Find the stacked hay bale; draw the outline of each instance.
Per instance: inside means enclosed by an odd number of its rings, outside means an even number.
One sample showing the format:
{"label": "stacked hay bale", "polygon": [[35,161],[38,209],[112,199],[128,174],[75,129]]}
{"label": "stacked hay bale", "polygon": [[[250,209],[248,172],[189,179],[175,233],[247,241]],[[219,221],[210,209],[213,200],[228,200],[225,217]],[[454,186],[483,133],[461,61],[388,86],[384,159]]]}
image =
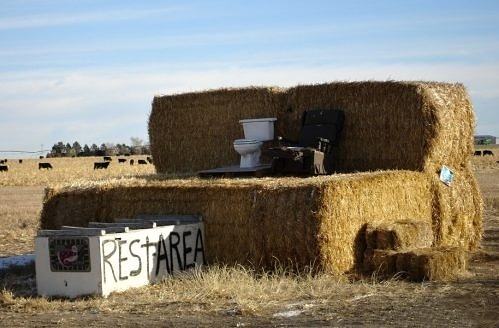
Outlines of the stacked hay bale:
{"label": "stacked hay bale", "polygon": [[367,246],[364,256],[364,271],[373,272],[379,276],[386,277],[399,276],[418,281],[427,280],[448,280],[456,278],[466,269],[467,255],[463,247],[432,247],[434,238],[431,224],[421,221],[405,220],[387,224],[368,224],[365,237]]}
{"label": "stacked hay bale", "polygon": [[[477,247],[481,238],[482,200],[469,165],[474,123],[472,107],[464,87],[459,84],[415,82],[359,82],[300,86],[286,90],[274,88],[252,88],[214,91],[155,97],[149,121],[150,142],[157,172],[191,174],[198,170],[238,163],[238,157],[232,146],[233,140],[244,136],[238,120],[246,118],[277,117],[277,134],[292,138],[297,136],[303,111],[313,109],[343,109],[346,116],[344,134],[337,150],[336,171],[350,174],[303,179],[281,178],[203,181],[196,179],[154,181],[130,180],[123,182],[96,184],[86,188],[56,188],[48,191],[42,215],[42,228],[53,228],[61,225],[84,224],[90,220],[111,220],[116,217],[132,217],[136,214],[200,214],[204,217],[209,257],[212,261],[270,266],[290,262],[297,268],[314,263],[318,269],[338,273],[359,269],[368,246],[364,233],[368,224],[398,224],[400,220],[414,219],[416,227],[431,225],[433,238],[430,246],[423,231],[420,240],[426,246],[471,250]],[[439,181],[438,171],[443,164],[449,167],[457,174],[450,188]],[[410,263],[433,263],[442,258],[434,254],[430,261],[418,254]]]}
{"label": "stacked hay bale", "polygon": [[271,268],[277,265],[295,268],[303,268],[307,266],[333,273],[342,273],[355,269],[357,264],[361,263],[365,247],[363,231],[368,223],[380,223],[392,220],[402,220],[407,214],[431,225],[432,196],[430,190],[430,182],[425,174],[411,171],[381,171],[368,173],[346,174],[306,178],[220,179],[211,180],[195,179],[169,180],[122,179],[113,181],[90,183],[76,187],[55,187],[48,190],[42,215],[41,227],[53,229],[63,225],[85,226],[90,221],[112,222],[114,218],[131,217],[141,214],[202,214],[205,227],[207,261],[211,263],[218,262],[229,264],[251,264],[258,267]]}

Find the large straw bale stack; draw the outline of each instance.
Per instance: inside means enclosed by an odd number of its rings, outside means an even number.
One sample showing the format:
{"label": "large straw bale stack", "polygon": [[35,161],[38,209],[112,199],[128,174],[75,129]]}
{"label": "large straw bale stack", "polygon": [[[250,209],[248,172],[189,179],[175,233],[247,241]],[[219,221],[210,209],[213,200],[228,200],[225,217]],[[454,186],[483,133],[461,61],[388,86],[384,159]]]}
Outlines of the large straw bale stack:
{"label": "large straw bale stack", "polygon": [[430,224],[432,219],[432,197],[429,178],[423,173],[404,171],[386,171],[306,178],[221,179],[211,180],[190,179],[178,180],[158,180],[132,179],[90,183],[77,188],[69,187],[54,188],[47,191],[41,222],[42,228],[56,228],[62,225],[84,225],[91,220],[111,221],[115,218],[133,217],[139,214],[199,214],[203,216],[205,227],[207,260],[212,262],[252,264],[257,267],[272,267],[276,264],[301,268],[312,264],[316,269],[334,273],[342,273],[355,269],[361,264],[365,246],[365,228],[367,224],[399,221],[408,216]]}
{"label": "large straw bale stack", "polygon": [[[362,266],[365,253],[375,259],[371,263],[387,263],[385,270],[411,269],[415,279],[446,279],[463,267],[464,249],[473,250],[479,245],[482,226],[482,199],[470,167],[474,119],[472,107],[464,87],[459,84],[416,82],[357,82],[300,86],[286,90],[274,88],[253,88],[222,90],[158,97],[154,99],[149,122],[150,141],[157,171],[161,173],[180,173],[189,175],[198,170],[236,164],[239,159],[232,145],[233,140],[244,136],[238,120],[246,118],[277,117],[276,133],[290,138],[297,138],[303,111],[320,108],[345,110],[346,120],[342,139],[336,150],[336,170],[347,174],[307,178],[223,179],[205,180],[190,178],[181,180],[133,179],[90,183],[76,187],[56,187],[48,190],[42,214],[42,228],[54,228],[64,225],[84,225],[89,221],[105,221],[142,214],[201,214],[205,221],[207,259],[211,262],[252,264],[257,267],[271,267],[277,264],[300,268],[312,264],[317,269],[333,273],[343,273]],[[395,255],[389,251],[367,249],[365,235],[368,224],[378,227],[392,227],[409,219],[432,229],[434,248],[414,251],[398,250]],[[438,180],[438,174],[442,164],[450,167],[456,174],[454,182],[448,187]],[[401,231],[393,248],[410,247]],[[440,265],[446,263],[455,268],[447,272]],[[427,235],[422,246],[427,246],[429,239]]]}

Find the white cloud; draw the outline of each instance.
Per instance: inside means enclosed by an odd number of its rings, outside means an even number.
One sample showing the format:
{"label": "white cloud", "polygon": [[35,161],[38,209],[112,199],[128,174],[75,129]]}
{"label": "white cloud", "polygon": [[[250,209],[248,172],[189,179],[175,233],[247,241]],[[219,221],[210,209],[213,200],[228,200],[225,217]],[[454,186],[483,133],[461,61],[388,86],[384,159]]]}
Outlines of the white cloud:
{"label": "white cloud", "polygon": [[69,12],[54,14],[49,14],[45,13],[26,16],[8,17],[4,17],[0,18],[0,30],[4,30],[28,28],[47,27],[68,25],[88,23],[116,21],[139,19],[155,16],[160,16],[166,14],[171,14],[180,9],[179,7],[169,7],[167,8],[155,8],[141,9],[137,8],[108,10],[88,12],[81,13]]}
{"label": "white cloud", "polygon": [[[50,144],[60,140],[84,140],[81,142],[126,142],[130,136],[136,135],[147,140],[147,119],[152,99],[155,94],[167,94],[216,88],[261,85],[293,86],[297,84],[316,83],[340,80],[352,81],[359,80],[434,80],[452,82],[462,82],[468,87],[473,98],[478,100],[499,98],[499,76],[494,73],[499,71],[499,65],[464,65],[458,64],[372,65],[367,64],[346,67],[324,66],[294,66],[252,67],[228,66],[211,69],[174,70],[167,68],[146,66],[132,69],[92,70],[51,73],[45,76],[40,73],[25,75],[21,79],[15,74],[0,77],[0,98],[5,100],[0,103],[0,115],[3,119],[0,129],[8,131],[9,139],[0,139],[0,148],[15,146],[22,149],[37,149],[40,143]],[[485,122],[480,121],[481,114],[494,109],[488,108],[476,108],[478,113],[478,130],[499,135],[499,119]],[[26,127],[33,129],[31,133],[26,133]],[[16,90],[16,97],[8,90]]]}

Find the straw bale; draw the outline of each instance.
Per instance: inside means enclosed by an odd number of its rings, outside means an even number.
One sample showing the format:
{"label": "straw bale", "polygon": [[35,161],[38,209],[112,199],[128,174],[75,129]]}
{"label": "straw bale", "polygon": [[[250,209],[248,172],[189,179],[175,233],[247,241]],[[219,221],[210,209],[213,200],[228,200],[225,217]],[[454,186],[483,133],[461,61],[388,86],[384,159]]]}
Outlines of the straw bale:
{"label": "straw bale", "polygon": [[467,260],[467,253],[463,248],[457,247],[435,247],[431,248],[418,248],[402,251],[367,249],[365,253],[364,262],[364,269],[368,272],[375,272],[379,277],[388,278],[395,276],[405,278],[414,281],[446,281],[455,279],[466,270]]}
{"label": "straw bale", "polygon": [[[161,173],[172,172],[178,173],[190,172],[238,163],[238,155],[233,146],[233,140],[244,137],[242,126],[238,121],[247,118],[277,117],[285,102],[284,94],[277,88],[252,88],[212,90],[204,92],[190,93],[168,96],[155,97],[152,104],[152,109],[149,119],[149,134],[151,149],[157,171]],[[276,125],[279,132],[280,121]]]}
{"label": "straw bale", "polygon": [[384,250],[368,248],[364,254],[364,271],[367,273],[374,273],[381,277],[389,277],[393,276],[396,272],[397,252],[390,250]]}
{"label": "straw bale", "polygon": [[345,124],[340,143],[335,152],[336,158],[335,166],[337,170],[345,172],[384,169],[399,169],[420,170],[423,166],[423,161],[425,156],[424,131],[421,95],[418,91],[418,85],[401,82],[357,82],[353,83],[332,83],[317,85],[299,86],[288,90],[288,105],[289,111],[280,119],[285,120],[288,134],[292,137],[298,136],[299,130],[299,119],[304,111],[317,108],[332,109],[340,109],[345,111]]}
{"label": "straw bale", "polygon": [[483,215],[483,201],[475,177],[469,168],[466,167],[461,170],[454,170],[455,176],[451,186],[447,186],[440,181],[437,174],[432,176],[433,208],[433,227],[435,238],[435,245],[440,246],[455,246],[462,247],[471,251],[478,249],[482,237],[483,227],[482,219]]}
{"label": "straw bale", "polygon": [[431,222],[412,220],[404,220],[395,222],[383,223],[378,225],[368,224],[366,231],[366,235],[367,247],[372,249],[393,250],[399,250],[409,248],[414,248],[431,247],[433,242],[433,234]]}
{"label": "straw bale", "polygon": [[435,83],[423,82],[421,86],[422,103],[424,120],[426,125],[425,136],[427,139],[424,171],[431,172],[436,172],[444,165],[459,170],[469,167],[474,147],[473,135],[474,137],[475,118],[472,104],[465,87],[461,84]]}
{"label": "straw bale", "polygon": [[467,262],[467,253],[462,247],[439,247],[437,248],[429,248],[417,249],[397,254],[396,263],[396,268],[397,272],[405,274],[410,280],[417,281],[429,280],[430,281],[443,281],[454,280],[466,270]]}
{"label": "straw bale", "polygon": [[404,171],[386,171],[304,178],[222,179],[205,180],[201,179],[166,180],[156,179],[124,179],[106,182],[96,182],[74,187],[55,187],[47,191],[41,219],[41,228],[56,228],[62,225],[76,225],[85,226],[88,221],[111,221],[115,218],[134,217],[139,214],[202,214],[205,225],[207,260],[212,263],[216,262],[230,264],[238,263],[270,268],[277,264],[299,268],[313,265],[315,269],[335,273],[342,273],[360,268],[365,248],[365,228],[367,224],[401,220],[409,217],[430,223],[432,219],[430,181],[424,173]]}

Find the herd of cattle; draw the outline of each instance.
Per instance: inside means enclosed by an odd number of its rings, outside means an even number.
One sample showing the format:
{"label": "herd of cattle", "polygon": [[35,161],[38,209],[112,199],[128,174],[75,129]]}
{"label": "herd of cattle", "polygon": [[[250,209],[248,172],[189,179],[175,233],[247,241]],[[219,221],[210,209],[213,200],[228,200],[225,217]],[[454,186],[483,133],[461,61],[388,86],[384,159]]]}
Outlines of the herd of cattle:
{"label": "herd of cattle", "polygon": [[[103,161],[99,162],[94,162],[94,170],[101,169],[107,169],[112,161],[112,157],[108,156],[104,156]],[[474,156],[494,156],[494,153],[490,150],[477,150],[474,152]],[[52,164],[48,162],[41,162],[37,165],[39,170],[44,169],[48,170],[53,168]],[[7,166],[8,159],[0,160],[0,172],[8,172],[8,164]],[[146,159],[138,159],[137,162],[138,165],[143,165],[152,164],[152,159],[149,155]],[[127,162],[127,159],[123,158],[118,158],[118,163],[123,164]],[[135,160],[130,158],[129,163],[131,165],[135,165]],[[24,162],[21,158],[18,161],[20,165]],[[40,156],[40,159],[43,159],[43,156]],[[497,163],[499,164],[499,160]]]}
{"label": "herd of cattle", "polygon": [[474,152],[474,156],[494,156],[494,153],[490,150],[486,150],[480,151],[482,150],[477,150]]}
{"label": "herd of cattle", "polygon": [[[94,162],[94,170],[99,169],[107,169],[109,165],[112,161],[112,157],[108,156],[104,156],[102,162]],[[9,159],[0,160],[0,172],[7,172],[9,168],[7,164],[8,160]],[[38,170],[45,169],[49,170],[53,168],[52,164],[48,162],[41,162],[38,165]],[[146,159],[138,159],[137,162],[138,165],[143,165],[152,164],[152,159],[149,155]],[[124,158],[118,158],[118,164],[125,164],[128,160]],[[129,163],[131,165],[135,165],[135,160],[130,158]],[[24,162],[21,158],[17,161],[21,164]],[[41,156],[40,159],[44,159]]]}

